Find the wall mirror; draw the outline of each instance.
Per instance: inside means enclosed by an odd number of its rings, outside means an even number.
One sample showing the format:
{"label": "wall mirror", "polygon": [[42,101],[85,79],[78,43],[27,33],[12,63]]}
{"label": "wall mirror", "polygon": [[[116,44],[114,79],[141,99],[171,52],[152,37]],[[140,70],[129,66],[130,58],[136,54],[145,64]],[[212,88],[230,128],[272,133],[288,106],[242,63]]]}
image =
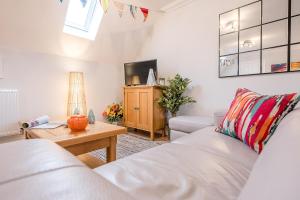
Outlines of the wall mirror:
{"label": "wall mirror", "polygon": [[238,53],[238,34],[236,33],[229,33],[231,34],[222,35],[220,39],[220,55],[222,56],[232,54]]}
{"label": "wall mirror", "polygon": [[300,1],[298,0],[292,0],[292,5],[291,3],[292,10],[291,11],[292,13],[291,14],[292,16],[299,15],[300,13]]}
{"label": "wall mirror", "polygon": [[220,24],[219,29],[219,78],[227,77],[277,73],[291,72],[300,71],[300,0],[259,0],[248,4],[219,15]]}
{"label": "wall mirror", "polygon": [[238,74],[238,56],[236,55],[228,55],[230,56],[226,56],[220,57],[220,69],[219,67],[220,72],[219,73],[223,75],[221,76],[228,77],[233,76],[237,76]]}
{"label": "wall mirror", "polygon": [[265,23],[272,22],[276,20],[283,19],[288,17],[288,14],[289,0],[262,0],[263,2],[263,10],[262,8],[263,17],[262,22]]}
{"label": "wall mirror", "polygon": [[261,3],[259,2],[251,4],[248,6],[247,6],[240,8],[240,28],[241,30],[244,29],[251,27],[260,25],[261,23]]}
{"label": "wall mirror", "polygon": [[292,45],[291,48],[291,65],[290,70],[293,71],[300,71],[300,44],[296,45]]}
{"label": "wall mirror", "polygon": [[221,16],[220,17],[220,34],[222,35],[234,32],[238,30],[238,11],[237,9],[226,13],[225,13]]}

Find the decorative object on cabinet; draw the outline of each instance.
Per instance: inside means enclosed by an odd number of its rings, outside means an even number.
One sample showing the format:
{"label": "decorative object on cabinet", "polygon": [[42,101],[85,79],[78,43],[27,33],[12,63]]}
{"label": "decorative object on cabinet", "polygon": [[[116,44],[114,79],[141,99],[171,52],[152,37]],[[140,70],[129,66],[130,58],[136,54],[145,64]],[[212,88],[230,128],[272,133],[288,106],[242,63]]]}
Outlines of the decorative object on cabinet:
{"label": "decorative object on cabinet", "polygon": [[158,104],[158,100],[162,94],[162,88],[158,86],[136,86],[132,87],[124,87],[124,123],[126,127],[134,128],[150,132],[150,136],[151,140],[154,140],[156,132],[162,132],[163,136],[165,133],[165,112],[163,108]]}
{"label": "decorative object on cabinet", "polygon": [[92,109],[90,109],[89,112],[88,116],[89,124],[95,124],[96,118],[95,120],[95,115]]}
{"label": "decorative object on cabinet", "polygon": [[70,116],[75,113],[75,114],[79,114],[86,115],[87,113],[86,100],[85,96],[84,81],[83,73],[81,72],[70,72],[69,75],[69,87],[68,102],[67,115]]}
{"label": "decorative object on cabinet", "polygon": [[159,85],[164,86],[165,86],[165,78],[159,78]]}
{"label": "decorative object on cabinet", "polygon": [[147,85],[152,86],[156,85],[157,84],[153,69],[151,68],[150,67],[147,81]]}
{"label": "decorative object on cabinet", "polygon": [[295,0],[259,0],[240,7],[223,13],[219,15],[219,78],[241,76],[279,73],[300,71],[300,68],[295,67],[294,63],[300,62],[300,4]]}
{"label": "decorative object on cabinet", "polygon": [[109,123],[114,124],[118,124],[118,122],[120,122],[123,118],[123,108],[122,104],[112,103],[114,104],[109,105],[103,113],[102,116],[103,114],[103,116]]}
{"label": "decorative object on cabinet", "polygon": [[180,107],[181,106],[185,104],[193,103],[197,102],[191,97],[187,96],[183,96],[184,93],[191,82],[188,78],[184,78],[177,74],[173,79],[169,80],[168,79],[169,85],[164,87],[163,94],[159,99],[158,103],[164,108],[172,114],[172,117],[175,117]]}

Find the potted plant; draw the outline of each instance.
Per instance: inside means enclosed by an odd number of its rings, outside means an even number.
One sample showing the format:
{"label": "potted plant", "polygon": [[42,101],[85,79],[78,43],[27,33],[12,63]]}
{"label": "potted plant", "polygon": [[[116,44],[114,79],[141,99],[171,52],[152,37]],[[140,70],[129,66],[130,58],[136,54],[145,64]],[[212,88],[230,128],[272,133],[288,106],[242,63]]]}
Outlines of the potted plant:
{"label": "potted plant", "polygon": [[114,103],[110,105],[109,105],[103,113],[104,114],[102,114],[105,119],[110,123],[113,124],[117,124],[122,120],[123,116],[123,108],[121,104]]}
{"label": "potted plant", "polygon": [[184,96],[184,93],[191,82],[190,79],[181,77],[178,73],[173,79],[167,81],[169,82],[168,86],[165,86],[162,93],[163,93],[162,97],[158,100],[159,105],[161,106],[171,113],[172,117],[175,117],[180,107],[181,106],[185,104],[194,103],[196,102],[193,98],[188,96]]}

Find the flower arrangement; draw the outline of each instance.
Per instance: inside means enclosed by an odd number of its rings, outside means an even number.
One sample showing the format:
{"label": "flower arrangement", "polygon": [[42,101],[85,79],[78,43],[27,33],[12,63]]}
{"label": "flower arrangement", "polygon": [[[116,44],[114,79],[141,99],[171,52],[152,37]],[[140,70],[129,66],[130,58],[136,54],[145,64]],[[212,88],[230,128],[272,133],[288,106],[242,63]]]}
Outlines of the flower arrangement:
{"label": "flower arrangement", "polygon": [[123,118],[123,109],[122,104],[113,103],[112,105],[107,106],[106,110],[104,111],[102,115],[103,115],[103,116],[107,121],[111,123],[118,122]]}

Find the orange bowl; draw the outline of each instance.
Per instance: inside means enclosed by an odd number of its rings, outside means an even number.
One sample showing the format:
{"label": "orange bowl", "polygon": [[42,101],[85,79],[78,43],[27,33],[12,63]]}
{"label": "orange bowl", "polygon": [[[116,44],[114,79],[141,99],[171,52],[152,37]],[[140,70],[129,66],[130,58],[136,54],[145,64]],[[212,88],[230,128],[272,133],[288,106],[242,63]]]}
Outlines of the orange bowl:
{"label": "orange bowl", "polygon": [[80,115],[74,115],[76,116],[72,116],[68,119],[67,124],[68,122],[68,127],[70,128],[72,132],[77,132],[84,131],[86,128],[88,124],[88,118],[86,116]]}

